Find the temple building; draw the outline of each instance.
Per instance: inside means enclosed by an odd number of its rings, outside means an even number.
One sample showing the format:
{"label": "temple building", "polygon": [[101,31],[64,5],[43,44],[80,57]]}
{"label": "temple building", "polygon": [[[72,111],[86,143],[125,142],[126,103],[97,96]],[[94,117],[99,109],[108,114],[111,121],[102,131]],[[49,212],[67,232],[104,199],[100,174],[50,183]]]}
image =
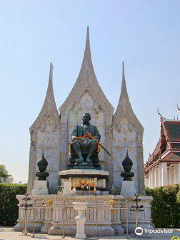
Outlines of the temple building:
{"label": "temple building", "polygon": [[145,185],[150,188],[154,188],[171,184],[175,184],[179,183],[180,179],[180,120],[175,120],[167,119],[161,116],[160,118],[161,122],[160,138],[152,154],[150,155],[148,160],[145,165]]}

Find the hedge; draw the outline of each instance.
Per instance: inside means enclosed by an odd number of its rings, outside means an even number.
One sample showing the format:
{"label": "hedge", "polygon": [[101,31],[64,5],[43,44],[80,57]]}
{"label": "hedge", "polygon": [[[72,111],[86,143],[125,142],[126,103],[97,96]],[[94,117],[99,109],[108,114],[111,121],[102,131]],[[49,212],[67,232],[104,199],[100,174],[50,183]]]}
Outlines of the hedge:
{"label": "hedge", "polygon": [[6,184],[0,184],[0,225],[7,226],[13,226],[17,223],[18,215],[18,205],[17,207],[18,202],[16,198],[16,195],[20,194],[25,194],[27,190],[27,185],[25,184],[8,184],[4,183]]}
{"label": "hedge", "polygon": [[170,185],[153,189],[146,188],[146,194],[151,196],[153,197],[152,206],[152,221],[154,224],[156,228],[179,228],[180,226],[180,203],[178,203],[178,196],[179,186],[180,185],[176,184],[174,185]]}
{"label": "hedge", "polygon": [[[152,196],[153,196],[152,207],[152,221],[155,225],[155,227],[166,228],[180,228],[180,189],[179,185],[169,185],[164,187],[160,187],[153,189],[146,188],[146,194]],[[0,225],[7,226],[13,226],[17,223],[18,215],[18,205],[17,207],[18,202],[15,195],[25,194],[27,190],[27,184],[0,184]]]}

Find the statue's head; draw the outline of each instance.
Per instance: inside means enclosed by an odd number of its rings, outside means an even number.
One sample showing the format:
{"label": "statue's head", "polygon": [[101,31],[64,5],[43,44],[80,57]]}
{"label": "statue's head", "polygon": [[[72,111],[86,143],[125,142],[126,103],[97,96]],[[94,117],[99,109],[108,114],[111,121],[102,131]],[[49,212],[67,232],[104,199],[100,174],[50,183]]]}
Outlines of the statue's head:
{"label": "statue's head", "polygon": [[83,122],[83,124],[89,124],[89,123],[91,119],[91,117],[90,113],[84,113],[82,118]]}

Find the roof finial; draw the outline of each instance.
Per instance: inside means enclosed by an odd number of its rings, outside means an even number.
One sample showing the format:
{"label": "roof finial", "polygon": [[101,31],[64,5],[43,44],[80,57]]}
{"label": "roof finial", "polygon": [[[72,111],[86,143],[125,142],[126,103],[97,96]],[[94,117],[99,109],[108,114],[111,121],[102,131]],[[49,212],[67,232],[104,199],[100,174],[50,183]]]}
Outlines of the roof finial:
{"label": "roof finial", "polygon": [[127,158],[128,156],[128,148],[127,150]]}
{"label": "roof finial", "polygon": [[177,109],[180,110],[179,105],[179,103],[177,103]]}
{"label": "roof finial", "polygon": [[160,116],[161,118],[162,116],[159,110],[159,106],[157,109],[157,112]]}

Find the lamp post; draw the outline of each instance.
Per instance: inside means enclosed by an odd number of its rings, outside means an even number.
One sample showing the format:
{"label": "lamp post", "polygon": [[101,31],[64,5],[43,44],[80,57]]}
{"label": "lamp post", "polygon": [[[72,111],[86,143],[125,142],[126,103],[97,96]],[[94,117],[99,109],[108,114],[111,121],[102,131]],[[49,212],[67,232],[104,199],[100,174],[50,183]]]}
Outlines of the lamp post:
{"label": "lamp post", "polygon": [[24,217],[24,228],[22,232],[22,235],[28,236],[27,223],[27,210],[31,210],[28,208],[30,208],[34,205],[28,203],[28,201],[32,200],[31,199],[28,194],[27,192],[25,195],[26,196],[21,199],[25,201],[25,203],[21,204],[20,205],[25,212]]}
{"label": "lamp post", "polygon": [[133,200],[135,203],[135,205],[132,205],[130,211],[135,211],[136,217],[136,229],[138,226],[138,221],[139,213],[140,211],[144,211],[145,210],[141,208],[143,208],[143,205],[140,205],[139,207],[138,203],[142,200],[140,198],[139,200],[139,195],[135,194],[135,198]]}

